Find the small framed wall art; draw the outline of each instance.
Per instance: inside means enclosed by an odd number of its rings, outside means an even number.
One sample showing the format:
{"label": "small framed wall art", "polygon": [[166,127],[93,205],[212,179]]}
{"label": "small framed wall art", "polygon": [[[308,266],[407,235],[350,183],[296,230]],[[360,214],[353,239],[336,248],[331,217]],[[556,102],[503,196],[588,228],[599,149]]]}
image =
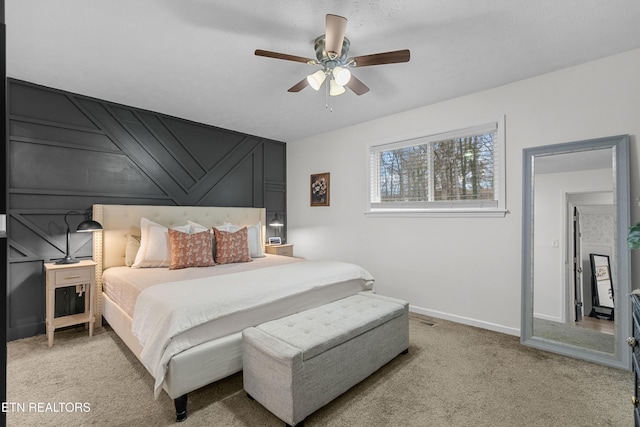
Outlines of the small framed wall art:
{"label": "small framed wall art", "polygon": [[310,182],[311,182],[310,193],[310,206],[330,206],[330,173],[326,173],[312,174]]}

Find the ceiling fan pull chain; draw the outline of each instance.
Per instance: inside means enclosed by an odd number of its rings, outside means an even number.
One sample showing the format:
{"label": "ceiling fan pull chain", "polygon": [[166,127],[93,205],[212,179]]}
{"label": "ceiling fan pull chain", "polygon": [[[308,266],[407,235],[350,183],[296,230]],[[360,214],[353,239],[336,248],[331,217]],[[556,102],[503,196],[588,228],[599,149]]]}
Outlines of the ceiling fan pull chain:
{"label": "ceiling fan pull chain", "polygon": [[329,86],[328,81],[327,84],[324,86],[326,87],[325,94],[325,107],[329,112],[333,112],[332,107],[329,106],[329,101],[328,103],[329,97]]}

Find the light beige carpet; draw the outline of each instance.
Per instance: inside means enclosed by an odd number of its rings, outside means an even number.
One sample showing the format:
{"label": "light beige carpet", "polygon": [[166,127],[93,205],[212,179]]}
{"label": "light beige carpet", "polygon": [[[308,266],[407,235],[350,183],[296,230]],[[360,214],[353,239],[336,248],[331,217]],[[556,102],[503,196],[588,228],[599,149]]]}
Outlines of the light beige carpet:
{"label": "light beige carpet", "polygon": [[[633,387],[632,373],[560,356],[521,346],[518,338],[442,320],[412,315],[410,322],[410,354],[398,357],[366,380],[306,419],[305,426],[489,426],[493,427],[536,426],[633,426],[631,398]],[[8,343],[7,396],[9,402],[23,404],[27,412],[8,412],[7,419],[8,426],[163,426],[175,424],[173,403],[164,392],[158,400],[153,400],[153,379],[113,332],[105,327],[90,339],[84,329],[56,332],[55,346],[48,349],[45,335]],[[240,373],[189,394],[189,418],[180,426],[283,426],[282,422],[255,402],[248,399],[242,389],[242,377]],[[70,403],[81,403],[82,412],[66,412]]]}

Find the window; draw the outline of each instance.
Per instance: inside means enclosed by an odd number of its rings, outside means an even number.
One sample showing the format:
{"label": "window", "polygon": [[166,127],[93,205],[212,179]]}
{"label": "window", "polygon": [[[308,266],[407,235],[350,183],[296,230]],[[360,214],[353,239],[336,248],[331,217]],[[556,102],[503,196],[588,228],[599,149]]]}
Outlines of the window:
{"label": "window", "polygon": [[369,147],[370,187],[368,214],[397,215],[465,216],[480,215],[504,216],[504,143],[503,120],[449,132],[403,140]]}

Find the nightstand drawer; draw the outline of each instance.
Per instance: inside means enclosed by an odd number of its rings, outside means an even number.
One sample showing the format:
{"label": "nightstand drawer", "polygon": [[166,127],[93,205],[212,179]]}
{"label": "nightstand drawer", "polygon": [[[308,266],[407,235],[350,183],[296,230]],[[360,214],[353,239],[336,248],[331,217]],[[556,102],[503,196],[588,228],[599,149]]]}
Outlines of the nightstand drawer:
{"label": "nightstand drawer", "polygon": [[283,246],[278,248],[276,252],[278,255],[285,256],[293,257],[293,246],[287,245],[288,246]]}
{"label": "nightstand drawer", "polygon": [[265,249],[267,253],[276,255],[293,257],[293,245],[291,244],[285,244],[281,245],[267,245]]}
{"label": "nightstand drawer", "polygon": [[85,268],[80,269],[69,269],[66,271],[55,271],[55,285],[76,284],[82,284],[90,282],[91,278],[91,269]]}
{"label": "nightstand drawer", "polygon": [[265,245],[265,252],[269,254],[285,256],[293,256],[293,245],[289,243],[287,245],[286,243],[283,245]]}

